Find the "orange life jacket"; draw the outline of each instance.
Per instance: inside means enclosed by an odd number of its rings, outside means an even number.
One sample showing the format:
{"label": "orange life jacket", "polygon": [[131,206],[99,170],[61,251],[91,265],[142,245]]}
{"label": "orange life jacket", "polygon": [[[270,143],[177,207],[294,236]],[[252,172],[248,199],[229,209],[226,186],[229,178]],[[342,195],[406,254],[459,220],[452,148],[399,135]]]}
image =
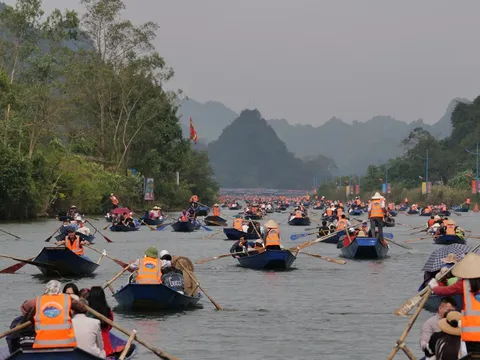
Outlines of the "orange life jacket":
{"label": "orange life jacket", "polygon": [[265,244],[266,248],[268,246],[276,245],[280,246],[280,234],[278,229],[277,228],[273,228],[268,230],[266,236],[265,240]]}
{"label": "orange life jacket", "polygon": [[404,203],[408,203],[408,199],[407,196],[404,200]]}
{"label": "orange life jacket", "polygon": [[295,213],[295,218],[302,218],[303,216],[303,212],[299,210],[298,209]]}
{"label": "orange life jacket", "polygon": [[446,235],[456,235],[455,228],[456,227],[455,224],[447,224],[446,229]]}
{"label": "orange life jacket", "polygon": [[433,219],[429,219],[427,222],[428,227],[431,227],[435,222],[435,220]]}
{"label": "orange life jacket", "polygon": [[336,231],[345,230],[348,225],[347,220],[345,219],[342,219],[338,220],[337,224]]}
{"label": "orange life jacket", "polygon": [[480,342],[480,303],[475,297],[475,293],[471,293],[470,283],[468,279],[463,279],[463,291],[464,307],[462,313],[461,336],[461,340],[467,342]]}
{"label": "orange life jacket", "polygon": [[64,294],[56,295],[43,295],[36,298],[36,304],[34,320],[36,335],[33,348],[55,348],[76,347],[77,344],[70,314],[71,306],[71,296]]}
{"label": "orange life jacket", "polygon": [[187,214],[182,214],[180,217],[180,222],[188,222],[189,220],[189,218]]}
{"label": "orange life jacket", "polygon": [[213,216],[220,216],[220,211],[218,207],[214,207],[213,212]]}
{"label": "orange life jacket", "polygon": [[145,257],[140,259],[138,269],[136,281],[139,284],[160,284],[162,283],[161,279],[162,275],[161,266],[161,260],[149,257]]}
{"label": "orange life jacket", "polygon": [[381,206],[382,200],[378,199],[376,199],[372,201],[371,205],[371,209],[369,218],[383,218],[384,216],[384,210]]}
{"label": "orange life jacket", "polygon": [[65,244],[66,248],[67,248],[73,252],[77,255],[82,256],[84,255],[84,250],[80,243],[81,241],[80,237],[77,235],[75,236],[75,240],[72,244],[68,237],[69,236],[65,237]]}
{"label": "orange life jacket", "polygon": [[445,205],[442,206],[442,211],[445,212],[447,211],[447,206]]}
{"label": "orange life jacket", "polygon": [[242,224],[243,226],[243,220],[240,218],[235,218],[233,222],[233,226],[236,230],[243,231]]}
{"label": "orange life jacket", "polygon": [[114,195],[110,196],[111,201],[113,205],[118,205],[119,203],[118,199],[114,196],[112,196]]}

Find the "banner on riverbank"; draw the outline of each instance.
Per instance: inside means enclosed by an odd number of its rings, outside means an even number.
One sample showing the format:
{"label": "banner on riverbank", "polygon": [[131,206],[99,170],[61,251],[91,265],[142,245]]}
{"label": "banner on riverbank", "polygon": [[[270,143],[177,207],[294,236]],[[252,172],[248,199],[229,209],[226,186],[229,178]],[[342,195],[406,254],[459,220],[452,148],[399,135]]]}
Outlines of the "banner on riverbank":
{"label": "banner on riverbank", "polygon": [[154,179],[152,178],[146,178],[145,181],[144,200],[147,201],[153,201],[154,199]]}
{"label": "banner on riverbank", "polygon": [[[471,185],[472,183],[472,194],[476,194],[479,190],[478,184],[476,184],[476,180],[472,180]],[[480,184],[480,181],[479,182]]]}
{"label": "banner on riverbank", "polygon": [[358,195],[360,194],[360,185],[358,184],[356,185],[355,186],[355,194]]}
{"label": "banner on riverbank", "polygon": [[428,185],[426,182],[422,182],[422,194],[426,194],[431,192],[432,183],[430,182],[428,182]]}
{"label": "banner on riverbank", "polygon": [[384,194],[388,192],[389,193],[391,193],[391,187],[390,183],[386,184],[388,183],[382,183],[382,191]]}

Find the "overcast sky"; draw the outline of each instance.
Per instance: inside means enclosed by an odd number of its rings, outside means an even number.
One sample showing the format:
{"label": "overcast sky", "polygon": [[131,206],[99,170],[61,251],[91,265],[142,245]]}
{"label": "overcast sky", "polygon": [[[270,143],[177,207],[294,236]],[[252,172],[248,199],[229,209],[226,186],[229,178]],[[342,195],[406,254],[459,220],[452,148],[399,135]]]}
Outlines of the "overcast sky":
{"label": "overcast sky", "polygon": [[[156,43],[159,52],[175,70],[175,76],[169,86],[181,89],[190,97],[200,101],[216,100],[237,111],[247,107],[257,107],[265,118],[285,118],[292,123],[322,124],[334,115],[348,122],[355,120],[364,121],[376,115],[390,115],[407,123],[422,117],[428,124],[437,121],[444,113],[449,101],[456,97],[472,98],[480,94],[480,47],[477,42],[480,32],[480,0],[404,0],[400,1],[368,0],[126,0],[127,8],[125,16],[136,22],[155,21],[161,26]],[[81,9],[80,0],[44,0],[45,10],[57,7]]]}

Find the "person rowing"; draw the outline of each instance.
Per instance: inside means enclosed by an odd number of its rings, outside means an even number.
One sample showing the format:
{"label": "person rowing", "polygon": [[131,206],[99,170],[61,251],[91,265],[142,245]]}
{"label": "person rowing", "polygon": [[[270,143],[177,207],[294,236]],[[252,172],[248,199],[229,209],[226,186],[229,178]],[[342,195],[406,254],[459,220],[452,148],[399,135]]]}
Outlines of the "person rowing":
{"label": "person rowing", "polygon": [[83,246],[86,245],[90,245],[90,242],[89,242],[85,240],[81,240],[80,236],[75,234],[75,230],[71,228],[68,228],[67,232],[68,234],[65,238],[65,239],[57,242],[56,245],[58,246],[63,245],[68,249],[77,255],[88,259],[89,258],[84,255],[84,250]]}

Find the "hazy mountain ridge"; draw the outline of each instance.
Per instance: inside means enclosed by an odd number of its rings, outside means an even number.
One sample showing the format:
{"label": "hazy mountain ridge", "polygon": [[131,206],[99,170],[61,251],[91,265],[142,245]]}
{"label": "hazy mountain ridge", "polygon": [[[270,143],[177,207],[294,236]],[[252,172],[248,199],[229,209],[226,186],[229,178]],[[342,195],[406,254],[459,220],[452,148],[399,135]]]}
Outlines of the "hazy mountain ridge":
{"label": "hazy mountain ridge", "polygon": [[[297,124],[292,126],[286,119],[277,119],[267,120],[268,124],[274,129],[277,135],[286,145],[289,151],[293,152],[297,157],[303,158],[309,156],[323,155],[334,160],[338,168],[338,172],[343,174],[362,172],[370,164],[380,164],[391,158],[402,155],[404,150],[401,146],[401,141],[415,128],[422,127],[436,137],[442,139],[450,135],[452,130],[450,118],[453,110],[458,101],[468,102],[468,99],[454,99],[449,104],[443,117],[433,125],[425,124],[422,119],[414,121],[409,124],[389,116],[376,116],[365,122],[354,121],[350,125],[335,116],[320,126]],[[191,99],[182,101],[179,112],[190,115],[182,117],[182,123],[187,124],[191,115],[200,138],[209,141],[215,140],[215,136],[225,127],[232,123],[235,112],[218,102],[210,102],[203,104]]]}

